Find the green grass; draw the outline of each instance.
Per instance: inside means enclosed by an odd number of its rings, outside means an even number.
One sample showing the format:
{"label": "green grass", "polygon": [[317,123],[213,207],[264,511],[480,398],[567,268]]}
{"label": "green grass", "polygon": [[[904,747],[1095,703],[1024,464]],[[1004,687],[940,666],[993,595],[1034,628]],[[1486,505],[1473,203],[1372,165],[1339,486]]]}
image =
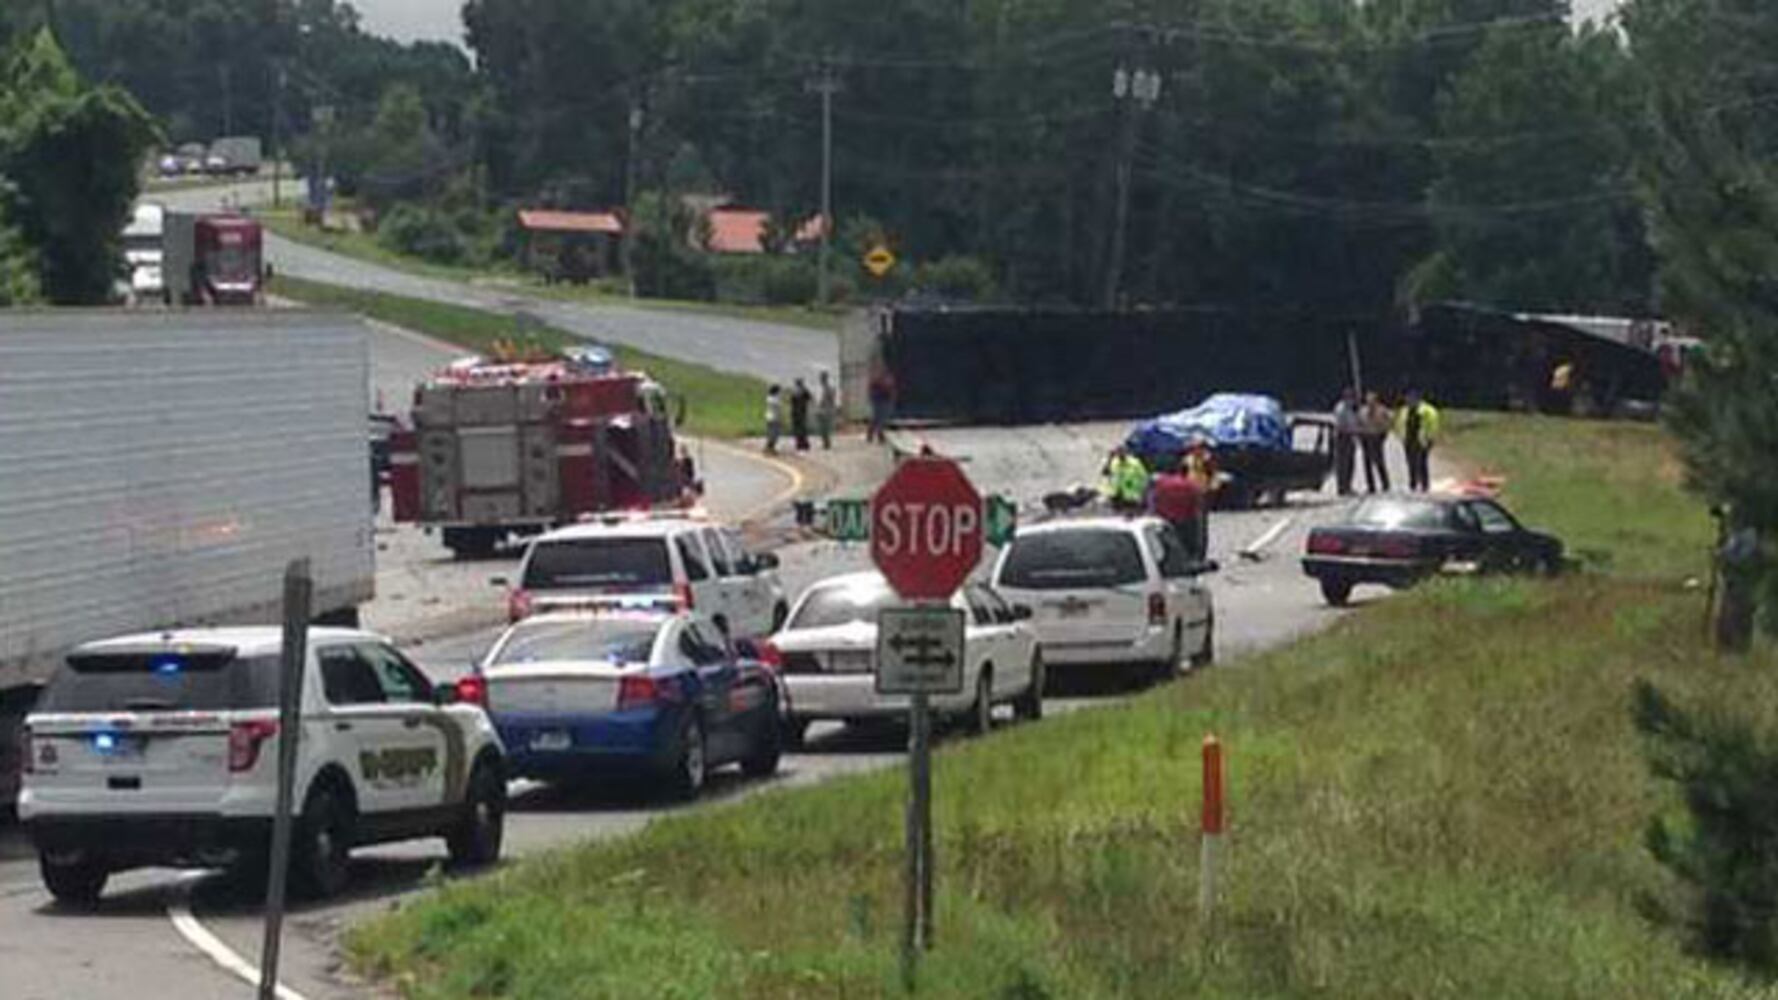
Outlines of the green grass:
{"label": "green grass", "polygon": [[[482,310],[277,276],[271,286],[272,293],[313,306],[338,308],[428,335],[478,353],[489,349],[496,339],[511,338],[517,331],[511,318]],[[619,345],[610,345],[621,366],[645,371],[686,402],[685,432],[711,438],[739,438],[758,434],[766,384],[755,378],[725,373],[701,365],[665,358]],[[570,334],[550,326],[534,330],[534,336],[545,346],[556,348],[584,342]]]}
{"label": "green grass", "polygon": [[324,232],[302,224],[295,209],[275,210],[261,206],[253,211],[273,232],[291,240],[413,274],[452,280],[503,284],[528,295],[564,301],[719,316],[835,333],[841,328],[845,312],[790,306],[771,306],[639,298],[633,299],[606,286],[547,284],[535,275],[513,268],[490,269],[436,264],[385,248],[370,234],[351,232]]}
{"label": "green grass", "polygon": [[[1322,635],[1119,704],[944,747],[937,757],[938,944],[922,971],[920,995],[938,997],[1361,997],[1756,997],[1758,989],[1683,952],[1676,934],[1644,918],[1640,902],[1678,891],[1641,845],[1648,818],[1675,805],[1670,791],[1650,778],[1628,715],[1631,682],[1645,676],[1682,695],[1778,706],[1778,671],[1725,668],[1697,650],[1702,598],[1684,585],[1701,516],[1665,473],[1666,443],[1650,428],[1466,417],[1454,422],[1453,444],[1512,478],[1508,497],[1530,521],[1579,534],[1611,555],[1601,569],[1558,580],[1445,580],[1353,614]],[[903,774],[884,772],[660,820],[638,836],[560,851],[447,887],[349,935],[352,963],[414,997],[882,997],[903,995],[897,973]],[[1232,824],[1225,894],[1213,925],[1198,920],[1195,822],[1201,737],[1214,730],[1229,747]],[[1648,501],[1622,540],[1593,521],[1620,503],[1598,488],[1599,477]],[[1677,540],[1655,544],[1661,510],[1678,513]]]}

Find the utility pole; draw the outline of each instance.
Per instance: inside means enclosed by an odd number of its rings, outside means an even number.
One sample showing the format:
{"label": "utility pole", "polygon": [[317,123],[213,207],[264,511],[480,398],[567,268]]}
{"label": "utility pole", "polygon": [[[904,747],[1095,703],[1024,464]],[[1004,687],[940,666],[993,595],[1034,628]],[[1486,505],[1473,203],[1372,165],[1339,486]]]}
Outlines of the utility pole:
{"label": "utility pole", "polygon": [[1122,128],[1116,174],[1116,187],[1113,228],[1107,262],[1103,307],[1109,310],[1117,309],[1120,296],[1132,173],[1139,112],[1149,111],[1159,99],[1161,91],[1161,75],[1149,68],[1130,69],[1120,64],[1113,73],[1112,92],[1122,114]]}
{"label": "utility pole", "polygon": [[830,294],[829,267],[831,232],[833,228],[832,198],[832,103],[834,94],[842,88],[834,73],[831,62],[824,60],[820,76],[804,85],[806,91],[819,93],[822,100],[822,158],[820,239],[817,302],[824,306],[828,303]]}
{"label": "utility pole", "polygon": [[281,132],[282,107],[284,90],[287,84],[287,69],[281,60],[275,71],[271,123],[272,169],[272,200],[274,209],[281,207],[281,166],[283,155]]}
{"label": "utility pole", "polygon": [[628,115],[629,135],[626,163],[624,205],[621,236],[621,257],[630,297],[634,299],[637,295],[637,286],[634,273],[635,211],[637,163],[641,130],[644,122],[644,112],[640,101],[633,97]]}

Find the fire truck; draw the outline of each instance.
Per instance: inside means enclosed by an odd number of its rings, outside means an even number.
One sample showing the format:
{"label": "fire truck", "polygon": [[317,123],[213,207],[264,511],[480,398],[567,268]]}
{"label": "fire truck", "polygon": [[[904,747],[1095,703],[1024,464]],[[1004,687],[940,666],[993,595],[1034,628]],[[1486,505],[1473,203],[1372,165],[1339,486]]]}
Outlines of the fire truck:
{"label": "fire truck", "polygon": [[488,556],[510,537],[535,534],[603,512],[665,508],[689,504],[689,493],[676,458],[673,420],[666,391],[642,373],[615,370],[607,351],[592,348],[557,356],[532,355],[521,360],[466,358],[417,385],[411,418],[389,437],[389,479],[394,520],[439,530],[444,544],[460,557]]}

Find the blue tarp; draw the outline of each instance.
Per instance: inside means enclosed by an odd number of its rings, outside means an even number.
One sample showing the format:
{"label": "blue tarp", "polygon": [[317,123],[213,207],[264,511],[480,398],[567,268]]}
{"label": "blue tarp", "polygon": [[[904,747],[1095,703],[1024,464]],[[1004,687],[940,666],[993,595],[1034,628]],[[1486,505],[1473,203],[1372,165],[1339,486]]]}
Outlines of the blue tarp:
{"label": "blue tarp", "polygon": [[1291,433],[1283,408],[1277,399],[1268,396],[1245,394],[1217,394],[1209,397],[1196,407],[1145,421],[1135,427],[1126,440],[1126,447],[1154,468],[1156,462],[1175,463],[1194,439],[1206,439],[1214,450],[1247,449],[1288,451],[1292,448]]}

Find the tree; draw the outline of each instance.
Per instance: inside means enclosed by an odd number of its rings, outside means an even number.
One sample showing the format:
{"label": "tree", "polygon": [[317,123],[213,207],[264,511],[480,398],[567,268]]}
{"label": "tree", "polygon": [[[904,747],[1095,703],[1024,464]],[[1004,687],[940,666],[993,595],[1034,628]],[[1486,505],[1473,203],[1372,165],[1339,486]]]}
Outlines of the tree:
{"label": "tree", "polygon": [[1439,175],[1431,187],[1430,205],[1438,239],[1436,255],[1419,270],[1441,280],[1424,282],[1415,298],[1458,298],[1538,311],[1644,315],[1652,292],[1652,265],[1632,188],[1633,160],[1621,123],[1633,114],[1628,57],[1613,34],[1590,27],[1575,35],[1563,24],[1542,29],[1503,28],[1491,32],[1439,99],[1440,138],[1433,149]]}
{"label": "tree", "polygon": [[50,32],[44,28],[9,61],[0,82],[0,170],[14,185],[4,207],[27,243],[35,248],[42,294],[57,305],[103,304],[111,294],[120,256],[119,237],[139,189],[139,168],[156,135],[150,117],[125,93],[110,86],[92,87],[83,84]]}
{"label": "tree", "polygon": [[1664,311],[1706,339],[1707,349],[1671,399],[1669,423],[1684,444],[1690,484],[1721,511],[1743,557],[1726,564],[1718,634],[1739,646],[1750,636],[1753,616],[1763,606],[1767,628],[1778,632],[1778,574],[1771,569],[1778,540],[1778,444],[1778,296],[1771,277],[1778,271],[1778,154],[1774,146],[1773,113],[1761,90],[1769,52],[1778,41],[1778,11],[1756,0],[1633,0],[1624,20],[1644,79],[1650,126],[1640,138],[1643,197],[1658,258]]}

